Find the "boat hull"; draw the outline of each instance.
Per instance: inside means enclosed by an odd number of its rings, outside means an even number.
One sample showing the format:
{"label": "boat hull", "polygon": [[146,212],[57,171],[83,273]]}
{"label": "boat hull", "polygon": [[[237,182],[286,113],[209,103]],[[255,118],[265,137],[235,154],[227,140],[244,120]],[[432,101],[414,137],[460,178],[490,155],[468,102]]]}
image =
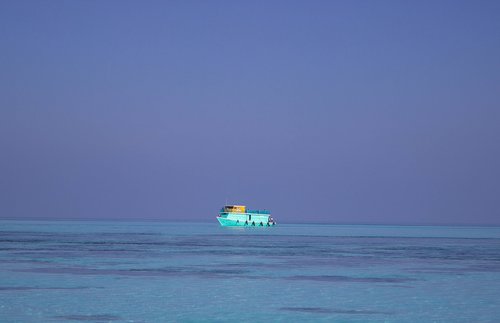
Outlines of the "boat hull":
{"label": "boat hull", "polygon": [[226,214],[217,216],[217,220],[218,220],[221,226],[273,226],[275,223],[272,221],[270,221],[270,215],[266,214],[260,214],[238,213],[230,213]]}

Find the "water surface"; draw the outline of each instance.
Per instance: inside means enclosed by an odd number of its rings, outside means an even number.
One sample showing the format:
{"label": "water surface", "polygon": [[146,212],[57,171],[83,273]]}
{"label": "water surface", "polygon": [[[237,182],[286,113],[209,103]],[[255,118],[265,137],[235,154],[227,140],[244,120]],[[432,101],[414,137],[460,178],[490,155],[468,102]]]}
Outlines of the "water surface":
{"label": "water surface", "polygon": [[500,228],[472,227],[304,225],[280,225],[270,228],[224,228],[215,223],[110,222],[99,221],[2,221],[0,227],[0,322],[301,322],[305,321],[344,322],[496,322],[500,316]]}

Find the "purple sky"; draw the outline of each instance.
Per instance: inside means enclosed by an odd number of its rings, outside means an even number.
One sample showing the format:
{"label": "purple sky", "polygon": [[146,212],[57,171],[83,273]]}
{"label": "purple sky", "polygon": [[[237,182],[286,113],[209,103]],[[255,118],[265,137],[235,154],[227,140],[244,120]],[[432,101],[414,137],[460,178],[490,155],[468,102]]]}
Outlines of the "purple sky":
{"label": "purple sky", "polygon": [[214,220],[216,212],[226,201],[271,210],[279,222],[384,223],[409,224],[500,224],[500,1],[33,1],[0,1],[0,218],[89,218]]}

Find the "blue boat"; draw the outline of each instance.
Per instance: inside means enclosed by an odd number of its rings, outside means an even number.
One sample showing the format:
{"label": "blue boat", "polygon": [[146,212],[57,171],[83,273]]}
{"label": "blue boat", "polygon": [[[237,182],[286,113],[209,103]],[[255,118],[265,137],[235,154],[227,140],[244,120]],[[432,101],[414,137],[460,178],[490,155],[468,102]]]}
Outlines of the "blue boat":
{"label": "blue boat", "polygon": [[266,227],[274,226],[276,223],[268,210],[248,210],[246,206],[240,205],[227,205],[222,208],[217,216],[217,219],[222,226],[268,226]]}

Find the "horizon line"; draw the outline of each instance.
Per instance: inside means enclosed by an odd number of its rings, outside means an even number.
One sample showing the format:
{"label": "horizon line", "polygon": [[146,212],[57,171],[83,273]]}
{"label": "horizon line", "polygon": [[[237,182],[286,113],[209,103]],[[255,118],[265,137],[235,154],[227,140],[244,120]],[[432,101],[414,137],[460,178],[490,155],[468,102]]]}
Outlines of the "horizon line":
{"label": "horizon line", "polygon": [[[153,218],[146,218],[142,219],[138,218],[74,218],[52,217],[54,218],[46,217],[25,217],[21,218],[5,217],[0,217],[0,221],[75,221],[73,222],[81,221],[124,222],[176,222],[199,223],[217,223],[208,219],[175,219]],[[356,223],[342,222],[319,222],[321,221],[313,222],[294,222],[296,221],[286,222],[278,221],[277,224],[299,224],[322,225],[338,225],[353,226],[362,225],[385,226],[442,226],[465,227],[500,227],[500,223],[497,224],[493,223],[437,223],[423,222],[419,223],[383,222],[360,222]]]}

